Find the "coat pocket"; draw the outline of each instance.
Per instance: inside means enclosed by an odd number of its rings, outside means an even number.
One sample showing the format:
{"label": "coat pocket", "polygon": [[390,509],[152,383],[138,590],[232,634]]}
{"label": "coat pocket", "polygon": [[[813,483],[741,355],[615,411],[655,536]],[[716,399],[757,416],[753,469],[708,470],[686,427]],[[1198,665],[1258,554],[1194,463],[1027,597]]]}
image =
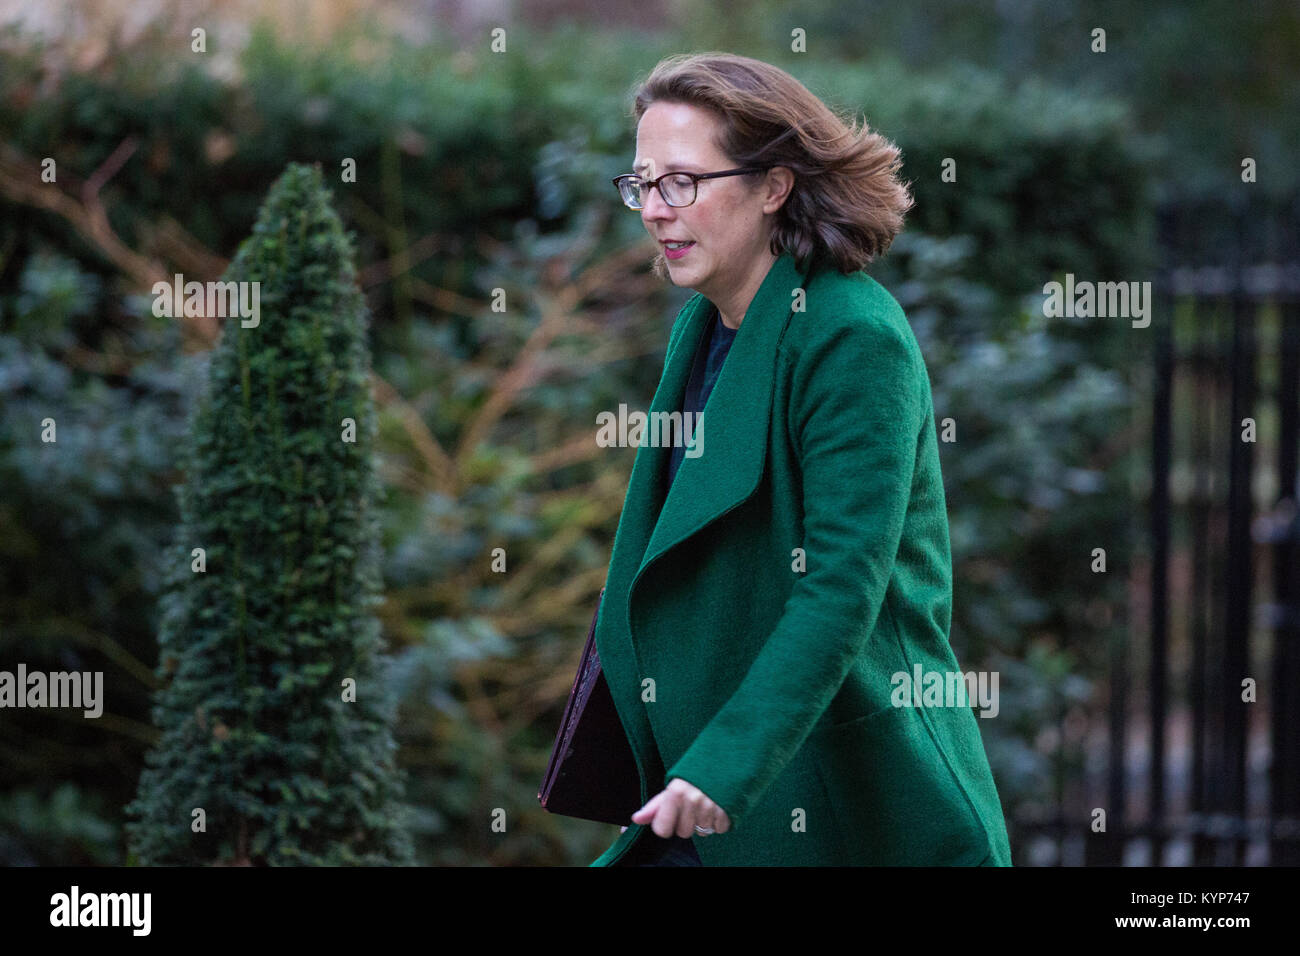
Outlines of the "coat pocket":
{"label": "coat pocket", "polygon": [[836,840],[850,865],[900,866],[972,865],[984,859],[989,852],[985,831],[943,755],[935,745],[920,713],[913,708],[888,706],[861,717],[820,730],[815,739],[813,757],[830,800]]}

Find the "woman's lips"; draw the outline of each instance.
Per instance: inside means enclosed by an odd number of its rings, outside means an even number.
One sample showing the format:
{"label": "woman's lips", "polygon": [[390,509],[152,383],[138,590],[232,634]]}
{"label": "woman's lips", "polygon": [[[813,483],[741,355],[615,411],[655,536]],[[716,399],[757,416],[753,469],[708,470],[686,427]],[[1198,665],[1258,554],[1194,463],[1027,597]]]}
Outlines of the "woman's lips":
{"label": "woman's lips", "polygon": [[664,251],[666,258],[673,260],[679,259],[689,252],[695,243],[692,241],[685,246],[675,249],[671,248],[665,244]]}

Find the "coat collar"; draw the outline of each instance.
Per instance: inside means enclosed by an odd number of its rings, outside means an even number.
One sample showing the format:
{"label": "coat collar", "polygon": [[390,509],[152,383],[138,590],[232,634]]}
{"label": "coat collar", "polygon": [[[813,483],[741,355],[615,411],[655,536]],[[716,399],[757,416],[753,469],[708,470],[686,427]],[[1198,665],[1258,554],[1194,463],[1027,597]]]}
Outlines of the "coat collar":
{"label": "coat collar", "polygon": [[[697,456],[684,458],[660,511],[661,494],[671,448],[641,445],[629,480],[626,553],[638,561],[628,596],[647,567],[662,554],[747,499],[757,489],[766,457],[777,348],[792,310],[792,291],[805,283],[790,252],[783,252],[773,263],[746,312],[711,395],[701,424],[702,452]],[[687,305],[684,326],[665,362],[665,370],[650,407],[650,413],[679,411],[695,352],[712,318],[714,305],[699,292]]]}

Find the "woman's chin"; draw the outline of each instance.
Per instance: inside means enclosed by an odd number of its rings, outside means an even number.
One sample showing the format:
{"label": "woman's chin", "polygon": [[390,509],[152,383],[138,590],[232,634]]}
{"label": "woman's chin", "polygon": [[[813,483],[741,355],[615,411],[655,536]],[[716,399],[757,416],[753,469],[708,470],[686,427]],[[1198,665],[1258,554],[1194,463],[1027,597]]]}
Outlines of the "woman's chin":
{"label": "woman's chin", "polygon": [[675,276],[682,276],[691,271],[689,266],[683,262],[665,257],[666,266],[671,274]]}

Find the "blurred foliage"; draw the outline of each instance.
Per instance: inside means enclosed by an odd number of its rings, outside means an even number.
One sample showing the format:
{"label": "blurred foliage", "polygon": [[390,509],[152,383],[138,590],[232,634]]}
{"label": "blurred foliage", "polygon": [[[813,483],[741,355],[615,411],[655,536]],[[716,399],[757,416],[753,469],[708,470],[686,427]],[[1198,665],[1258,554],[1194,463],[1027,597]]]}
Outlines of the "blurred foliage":
{"label": "blurred foliage", "polygon": [[[385,499],[380,510],[384,604],[377,609],[391,654],[387,681],[400,701],[396,735],[422,864],[587,863],[618,833],[612,827],[545,814],[535,799],[612,543],[634,451],[597,449],[592,432],[598,410],[648,405],[660,373],[667,330],[688,293],[647,276],[642,221],[620,205],[608,180],[629,165],[635,137],[626,99],[634,77],[682,46],[671,37],[565,30],[512,41],[512,56],[394,44],[366,59],[342,41],[325,50],[293,50],[255,33],[234,84],[220,81],[158,49],[149,36],[96,72],[45,76],[37,53],[0,55],[0,142],[19,151],[13,169],[55,155],[69,195],[131,137],[135,151],[99,191],[111,225],[125,244],[196,280],[216,279],[286,160],[318,161],[332,180],[345,156],[357,159],[358,182],[333,185],[339,211],[354,233],[369,311]],[[1141,435],[1123,429],[1131,360],[1147,345],[1123,320],[1041,320],[1041,285],[1063,272],[1138,281],[1149,267],[1152,160],[1158,153],[1118,102],[952,66],[921,72],[894,61],[792,56],[767,54],[835,104],[857,110],[901,145],[919,205],[889,255],[869,270],[902,302],[928,360],[938,420],[954,419],[957,441],[941,444],[956,566],[953,641],[963,668],[1000,670],[1002,719],[981,721],[1016,845],[1015,816],[1056,799],[1078,753],[1044,748],[1042,734],[1085,708],[1124,595],[1131,518],[1127,482]],[[129,801],[155,733],[148,722],[167,548],[178,517],[171,489],[182,477],[175,451],[210,361],[202,328],[151,316],[139,284],[66,217],[0,191],[0,661],[106,671],[108,709],[96,723],[23,713],[0,727],[0,792],[41,792],[67,780],[116,809]],[[58,453],[39,444],[39,421],[49,415],[61,422]],[[64,849],[24,848],[4,861],[59,862]],[[32,814],[8,800],[0,826],[25,828]],[[1111,574],[1090,573],[1091,547],[1106,545]],[[941,183],[938,164],[957,158],[958,182]],[[494,547],[508,554],[506,575],[489,570]],[[506,810],[507,832],[489,829],[493,809]],[[491,310],[494,289],[508,308]]]}
{"label": "blurred foliage", "polygon": [[109,819],[115,814],[106,813],[103,796],[92,791],[84,791],[71,783],[61,783],[48,792],[41,788],[20,788],[0,796],[0,859],[10,866],[99,866],[120,864],[120,827]]}
{"label": "blurred foliage", "polygon": [[[1130,107],[1136,128],[1160,132],[1163,156],[1157,186],[1169,195],[1219,197],[1238,179],[1243,156],[1257,158],[1261,173],[1253,189],[1278,199],[1300,187],[1300,167],[1293,161],[1300,134],[1300,7],[1292,0],[1146,0],[1137,4],[1122,0],[1000,0],[996,4],[949,0],[920,4],[865,0],[849,4],[831,0],[758,0],[720,5],[704,0],[677,0],[673,23],[689,24],[686,43],[693,49],[736,49],[761,57],[805,61],[832,76],[852,82],[853,71],[840,69],[840,64],[897,62],[909,77],[928,72],[946,73],[953,64],[981,64],[1013,84],[1041,81],[1060,90],[1076,92],[1080,109],[1091,110],[1097,97],[1121,97]],[[910,78],[879,99],[859,103],[873,116],[909,95]],[[807,53],[793,58],[788,53],[794,29],[805,31]],[[1106,30],[1106,52],[1093,52],[1095,29]],[[1025,114],[1025,124],[1055,123],[1051,115]],[[1062,98],[1055,107],[1069,111],[1071,105]]]}

